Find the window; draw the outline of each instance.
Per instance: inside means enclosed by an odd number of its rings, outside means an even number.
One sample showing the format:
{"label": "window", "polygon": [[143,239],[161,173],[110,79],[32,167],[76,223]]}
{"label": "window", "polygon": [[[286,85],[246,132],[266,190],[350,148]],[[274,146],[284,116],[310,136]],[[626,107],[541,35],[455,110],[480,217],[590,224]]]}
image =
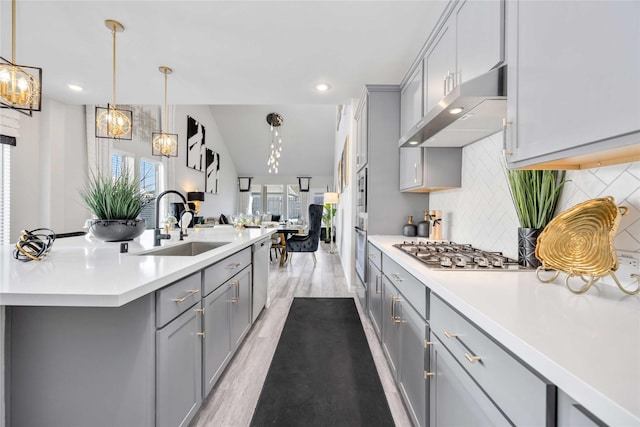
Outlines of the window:
{"label": "window", "polygon": [[[160,193],[161,183],[162,163],[140,158],[138,175],[140,180],[140,190],[148,193],[155,198]],[[134,174],[136,160],[133,156],[126,154],[117,152],[112,154],[111,160],[111,167],[112,177],[116,178],[125,172],[130,174]],[[151,229],[155,227],[155,203],[150,203],[143,208],[140,218],[146,219],[146,228]]]}
{"label": "window", "polygon": [[284,211],[284,200],[283,193],[284,185],[266,185],[267,192],[266,199],[266,212],[270,213],[273,215],[283,215]]}
{"label": "window", "polygon": [[251,185],[251,202],[250,211],[254,214],[259,211],[262,212],[264,208],[263,208],[262,185]]}
{"label": "window", "polygon": [[299,189],[299,185],[288,185],[287,208],[288,214],[287,219],[301,219],[301,201]]}
{"label": "window", "polygon": [[10,146],[2,144],[0,151],[0,244],[6,244],[10,243]]}

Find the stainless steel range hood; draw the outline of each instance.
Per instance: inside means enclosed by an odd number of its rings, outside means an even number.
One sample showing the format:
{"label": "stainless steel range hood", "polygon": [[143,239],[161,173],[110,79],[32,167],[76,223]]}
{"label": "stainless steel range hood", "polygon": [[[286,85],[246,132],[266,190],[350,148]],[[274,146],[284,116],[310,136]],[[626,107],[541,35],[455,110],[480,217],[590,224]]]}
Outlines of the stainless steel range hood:
{"label": "stainless steel range hood", "polygon": [[[501,130],[503,119],[506,115],[506,64],[483,75],[463,83],[455,88],[445,97],[424,117],[422,121],[407,133],[400,141],[400,147],[461,147],[491,135]],[[452,114],[451,111],[458,108],[462,109],[459,114]]]}

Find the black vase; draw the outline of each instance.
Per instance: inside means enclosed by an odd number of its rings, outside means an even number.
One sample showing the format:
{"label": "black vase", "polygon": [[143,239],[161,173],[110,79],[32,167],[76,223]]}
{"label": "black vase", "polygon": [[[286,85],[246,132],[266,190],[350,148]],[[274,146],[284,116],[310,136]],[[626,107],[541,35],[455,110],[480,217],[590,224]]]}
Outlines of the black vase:
{"label": "black vase", "polygon": [[535,252],[537,244],[537,239],[542,230],[537,228],[524,228],[520,227],[518,230],[518,264],[524,266],[535,268],[539,267],[542,263],[535,257]]}

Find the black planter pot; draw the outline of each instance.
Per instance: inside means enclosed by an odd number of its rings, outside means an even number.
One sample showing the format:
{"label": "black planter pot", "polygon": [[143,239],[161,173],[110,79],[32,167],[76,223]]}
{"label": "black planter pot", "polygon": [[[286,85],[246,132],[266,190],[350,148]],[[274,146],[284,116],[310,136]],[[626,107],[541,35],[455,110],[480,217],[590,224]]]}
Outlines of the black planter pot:
{"label": "black planter pot", "polygon": [[146,219],[126,220],[107,220],[93,219],[89,221],[89,230],[93,236],[100,240],[111,242],[128,241],[140,236],[146,229]]}
{"label": "black planter pot", "polygon": [[520,227],[518,230],[518,264],[524,266],[536,268],[540,266],[541,262],[535,257],[535,251],[537,244],[537,239],[542,230],[537,228],[524,228]]}

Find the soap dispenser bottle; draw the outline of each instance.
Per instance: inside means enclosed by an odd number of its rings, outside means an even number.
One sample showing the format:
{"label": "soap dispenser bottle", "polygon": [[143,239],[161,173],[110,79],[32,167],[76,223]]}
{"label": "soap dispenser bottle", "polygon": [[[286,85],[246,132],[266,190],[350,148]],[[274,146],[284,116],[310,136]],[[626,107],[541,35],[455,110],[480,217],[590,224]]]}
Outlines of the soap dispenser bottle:
{"label": "soap dispenser bottle", "polygon": [[426,210],[424,212],[424,217],[423,221],[420,221],[417,226],[417,236],[421,237],[428,238],[430,233],[431,222],[429,212],[430,211]]}
{"label": "soap dispenser bottle", "polygon": [[412,237],[416,236],[417,230],[417,228],[415,224],[413,224],[413,216],[408,216],[408,223],[403,226],[403,235],[408,237]]}

